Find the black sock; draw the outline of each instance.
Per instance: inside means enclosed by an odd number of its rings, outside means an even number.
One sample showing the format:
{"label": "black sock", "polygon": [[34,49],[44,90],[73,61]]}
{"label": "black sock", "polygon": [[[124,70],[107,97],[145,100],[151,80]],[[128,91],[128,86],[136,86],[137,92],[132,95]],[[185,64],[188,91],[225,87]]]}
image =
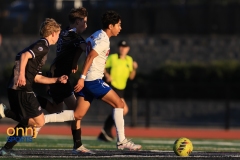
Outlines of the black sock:
{"label": "black sock", "polygon": [[75,149],[79,148],[82,144],[81,137],[81,127],[80,129],[74,130],[72,130],[72,133],[74,145],[74,149]]}
{"label": "black sock", "polygon": [[110,114],[105,121],[104,126],[105,127],[103,127],[106,133],[111,136],[112,135],[111,130],[115,123],[113,117],[113,116],[114,115]]}
{"label": "black sock", "polygon": [[[23,129],[25,133],[25,126],[19,123],[17,126],[15,126],[14,130],[15,128],[15,134],[12,136],[9,137],[17,137],[15,136],[19,137],[23,137],[22,136],[24,133],[23,134],[21,129],[18,130],[18,135],[16,135],[16,128],[21,128],[19,127],[23,128]],[[15,145],[17,144],[17,141],[10,141],[12,142],[7,142],[4,146],[4,148],[8,149],[12,149],[14,146]]]}

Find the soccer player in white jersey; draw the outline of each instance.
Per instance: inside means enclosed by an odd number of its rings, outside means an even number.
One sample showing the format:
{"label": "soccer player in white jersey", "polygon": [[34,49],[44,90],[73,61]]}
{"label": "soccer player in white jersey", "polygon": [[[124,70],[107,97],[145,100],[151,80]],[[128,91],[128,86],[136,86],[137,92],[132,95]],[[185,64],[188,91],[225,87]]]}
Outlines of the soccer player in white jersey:
{"label": "soccer player in white jersey", "polygon": [[74,116],[78,119],[82,119],[86,113],[90,106],[90,104],[94,98],[100,99],[111,105],[114,108],[113,113],[113,117],[117,130],[117,135],[118,139],[117,146],[118,149],[122,149],[127,148],[131,150],[137,150],[141,149],[141,145],[137,145],[130,141],[126,139],[124,129],[124,125],[123,110],[124,106],[123,102],[119,96],[112,90],[110,86],[104,82],[102,79],[104,75],[105,64],[110,50],[110,42],[109,38],[113,36],[117,36],[121,29],[121,21],[120,17],[116,12],[112,11],[108,11],[103,15],[102,20],[103,29],[95,32],[90,37],[86,39],[87,47],[86,52],[87,56],[82,72],[82,74],[77,84],[74,89],[77,94],[77,107]]}
{"label": "soccer player in white jersey", "polygon": [[[117,36],[121,29],[121,18],[117,12],[113,11],[108,11],[102,15],[102,21],[103,29],[99,30],[94,33],[88,38],[86,40],[87,45],[86,52],[87,57],[86,57],[81,76],[77,84],[74,88],[77,98],[76,108],[74,112],[72,111],[66,110],[60,113],[56,114],[45,115],[45,123],[66,121],[75,119],[82,120],[88,110],[93,99],[100,99],[111,105],[114,109],[113,110],[113,120],[114,118],[117,134],[117,149],[141,150],[141,145],[134,144],[132,141],[128,140],[125,136],[124,122],[123,113],[124,104],[120,97],[112,90],[110,86],[105,83],[102,79],[104,75],[104,71],[106,60],[108,56],[110,49],[110,42],[109,38],[113,36]],[[78,152],[81,148],[77,149],[74,149],[73,152]]]}

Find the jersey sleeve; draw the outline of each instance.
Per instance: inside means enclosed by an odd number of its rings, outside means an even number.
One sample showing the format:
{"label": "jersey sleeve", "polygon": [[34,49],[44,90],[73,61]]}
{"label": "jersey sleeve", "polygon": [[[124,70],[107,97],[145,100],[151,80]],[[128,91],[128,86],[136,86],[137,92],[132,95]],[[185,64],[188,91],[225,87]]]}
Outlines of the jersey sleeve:
{"label": "jersey sleeve", "polygon": [[98,53],[98,55],[102,53],[102,51],[106,50],[106,48],[109,48],[109,42],[105,41],[101,39],[96,39],[98,40],[93,41],[92,48],[93,49]]}
{"label": "jersey sleeve", "polygon": [[49,50],[49,49],[45,44],[41,43],[36,43],[36,44],[32,46],[29,48],[29,52],[33,55],[32,56],[33,59],[38,56],[43,56],[47,54]]}

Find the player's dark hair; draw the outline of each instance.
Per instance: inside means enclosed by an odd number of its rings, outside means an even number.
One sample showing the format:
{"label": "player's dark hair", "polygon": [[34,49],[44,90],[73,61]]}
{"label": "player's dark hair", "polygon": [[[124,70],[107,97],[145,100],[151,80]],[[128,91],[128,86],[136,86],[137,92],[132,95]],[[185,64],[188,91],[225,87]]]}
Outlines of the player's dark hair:
{"label": "player's dark hair", "polygon": [[120,19],[121,21],[121,18],[119,14],[117,12],[113,11],[108,11],[104,13],[102,17],[102,25],[103,29],[107,29],[108,28],[111,23],[113,26],[119,22]]}
{"label": "player's dark hair", "polygon": [[86,8],[82,7],[76,9],[75,8],[71,9],[71,10],[68,16],[69,20],[69,21],[71,24],[75,23],[76,19],[83,19],[88,16],[88,13]]}

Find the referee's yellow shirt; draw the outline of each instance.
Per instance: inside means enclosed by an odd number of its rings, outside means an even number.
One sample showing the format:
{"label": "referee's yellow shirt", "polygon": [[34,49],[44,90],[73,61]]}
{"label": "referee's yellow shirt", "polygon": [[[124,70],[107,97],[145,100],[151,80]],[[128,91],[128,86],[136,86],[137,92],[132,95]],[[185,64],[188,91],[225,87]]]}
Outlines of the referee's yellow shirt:
{"label": "referee's yellow shirt", "polygon": [[112,54],[111,53],[107,59],[105,68],[111,68],[110,71],[110,75],[112,79],[111,84],[111,85],[120,90],[121,90],[125,89],[127,82],[128,79],[130,74],[133,70],[133,61],[132,57],[131,57],[127,55],[125,59],[120,59],[118,54],[116,53]]}

